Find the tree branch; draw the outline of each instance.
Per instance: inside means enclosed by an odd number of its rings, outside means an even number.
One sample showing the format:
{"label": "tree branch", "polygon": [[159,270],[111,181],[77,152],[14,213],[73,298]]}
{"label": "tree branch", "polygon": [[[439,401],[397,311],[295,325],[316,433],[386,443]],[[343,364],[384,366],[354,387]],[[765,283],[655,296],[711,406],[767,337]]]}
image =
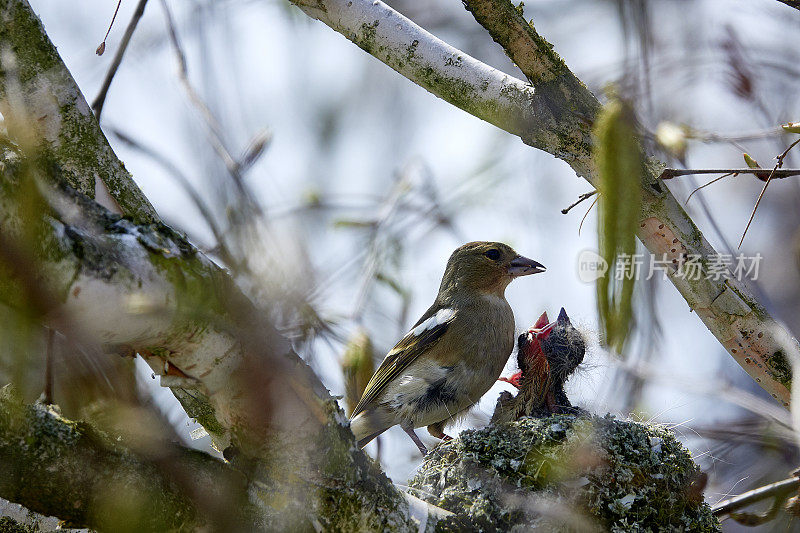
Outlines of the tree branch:
{"label": "tree branch", "polygon": [[800,10],[800,0],[777,0],[780,2],[795,9],[796,9]]}
{"label": "tree branch", "polygon": [[[272,325],[263,310],[255,308],[227,275],[173,230],[159,223],[136,223],[108,212],[89,198],[99,193],[92,178],[114,179],[125,194],[113,196],[135,221],[152,221],[156,215],[111,150],[78,89],[26,0],[0,0],[0,45],[18,51],[12,62],[6,53],[0,78],[1,111],[17,145],[0,139],[0,237],[19,253],[0,270],[0,285],[14,290],[0,290],[0,303],[25,310],[33,303],[45,323],[81,341],[98,340],[107,352],[142,355],[165,386],[169,386],[191,417],[196,418],[221,448],[255,480],[255,494],[280,527],[309,529],[313,524],[332,531],[357,523],[368,529],[416,530],[419,523],[434,524],[445,512],[398,491],[355,445],[348,421],[324,386]],[[32,131],[25,125],[34,122],[41,126]]]}
{"label": "tree branch", "polygon": [[[734,175],[741,174],[766,175],[770,175],[770,169],[737,168],[731,169],[679,169],[665,168],[659,177],[660,180],[667,180],[690,175],[717,174],[730,174]],[[781,179],[800,175],[800,169],[776,169],[772,174],[772,179]]]}
{"label": "tree branch", "polygon": [[[466,111],[520,137],[525,143],[548,152],[570,164],[575,172],[595,185],[591,149],[591,125],[599,103],[508,0],[465,0],[467,7],[530,79],[536,82],[536,88],[486,65],[441,41],[380,1],[366,0],[290,0],[307,14],[321,21],[420,86]],[[689,279],[677,276],[673,270],[668,277],[711,332],[742,367],[768,392],[786,407],[790,401],[791,363],[800,360],[800,347],[787,331],[773,319],[742,281],[734,279]],[[706,266],[711,259],[719,256],[659,178],[664,164],[650,159],[642,186],[643,207],[638,237],[659,260],[663,258],[675,265],[685,256],[698,255]]]}
{"label": "tree branch", "polygon": [[[0,389],[0,496],[48,516],[56,516],[74,526],[114,530],[122,512],[128,521],[125,527],[146,531],[202,528],[210,522],[209,509],[195,506],[200,501],[229,502],[227,518],[254,527],[257,514],[247,500],[247,481],[241,473],[204,453],[161,442],[145,457],[125,449],[85,423],[76,423],[63,419],[54,408],[42,405],[24,406],[8,387]],[[194,495],[186,488],[193,487]]]}
{"label": "tree branch", "polygon": [[0,111],[5,119],[8,134],[30,153],[39,152],[39,156],[58,164],[66,181],[75,189],[98,201],[106,207],[144,222],[151,222],[158,219],[154,209],[112,150],[89,106],[47,35],[41,23],[26,0],[0,0]]}
{"label": "tree branch", "polygon": [[[793,477],[751,490],[738,496],[725,500],[711,507],[714,516],[721,517],[729,514],[733,519],[742,523],[749,521],[746,525],[755,525],[765,518],[771,519],[780,507],[800,486],[800,479]],[[764,515],[754,515],[737,512],[744,508],[761,501],[770,499],[774,501],[770,510]]]}
{"label": "tree branch", "polygon": [[16,290],[0,291],[0,302],[18,310],[33,307],[46,324],[77,340],[98,339],[104,352],[140,355],[182,403],[188,415],[202,424],[225,455],[255,480],[252,488],[269,511],[276,529],[306,529],[314,521],[333,531],[348,523],[361,523],[376,531],[394,524],[401,530],[413,528],[421,520],[433,525],[443,511],[427,504],[409,505],[410,497],[399,492],[356,446],[346,417],[319,380],[266,318],[239,290],[230,278],[175,232],[162,224],[135,224],[109,212],[71,188],[50,189],[39,179],[52,210],[46,213],[33,250],[23,246],[27,206],[15,191],[32,191],[25,183],[32,165],[7,143],[0,143],[0,244],[4,244],[0,267],[12,266],[11,280],[2,279],[7,270],[0,268],[0,286],[12,286]]}
{"label": "tree branch", "polygon": [[107,72],[102,85],[97,95],[93,101],[91,107],[98,121],[99,121],[107,94],[136,28],[144,12],[148,0],[139,0],[133,15],[127,26],[111,64]]}
{"label": "tree branch", "polygon": [[362,0],[289,0],[308,15],[323,22],[402,75],[439,97],[473,115],[519,137],[527,144],[578,163],[574,156],[577,147],[589,151],[590,137],[573,125],[565,129],[560,118],[561,110],[551,108],[547,100],[530,85],[481,62],[442,41],[380,1]]}
{"label": "tree branch", "polygon": [[754,489],[740,495],[723,501],[713,506],[712,510],[715,516],[720,516],[737,511],[752,504],[766,499],[775,498],[786,498],[800,487],[800,479],[793,477]]}

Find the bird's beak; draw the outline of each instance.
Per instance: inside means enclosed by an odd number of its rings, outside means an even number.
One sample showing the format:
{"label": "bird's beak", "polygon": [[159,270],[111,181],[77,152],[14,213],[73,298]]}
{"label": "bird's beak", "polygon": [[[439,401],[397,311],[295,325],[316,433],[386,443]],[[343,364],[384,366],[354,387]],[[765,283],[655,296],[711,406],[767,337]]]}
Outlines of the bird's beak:
{"label": "bird's beak", "polygon": [[508,272],[511,277],[518,277],[543,272],[547,269],[544,266],[534,260],[518,255],[509,263]]}

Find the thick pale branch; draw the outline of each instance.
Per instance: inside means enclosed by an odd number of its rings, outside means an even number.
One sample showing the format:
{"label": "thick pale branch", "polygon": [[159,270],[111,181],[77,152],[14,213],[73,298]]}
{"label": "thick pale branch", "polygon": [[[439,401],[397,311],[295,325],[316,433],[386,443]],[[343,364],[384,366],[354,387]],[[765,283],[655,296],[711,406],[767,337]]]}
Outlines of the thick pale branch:
{"label": "thick pale branch", "polygon": [[37,149],[41,157],[49,159],[61,169],[63,178],[74,188],[112,210],[116,210],[141,221],[153,221],[158,219],[153,207],[134,182],[130,174],[114,153],[80,90],[44,30],[41,23],[26,0],[0,0],[0,109],[9,135],[27,150]]}
{"label": "thick pale branch", "polygon": [[[468,112],[520,137],[526,143],[550,153],[570,164],[577,174],[594,184],[595,178],[591,156],[591,124],[599,105],[594,97],[573,75],[547,42],[538,35],[508,0],[466,0],[465,4],[534,84],[535,88],[487,66],[442,42],[380,1],[362,0],[318,0],[310,3],[291,0],[309,15],[323,22],[417,84]],[[772,396],[787,407],[790,399],[791,361],[800,360],[800,347],[784,327],[773,320],[743,282],[733,277],[691,279],[677,275],[677,267],[666,274],[711,332],[742,367]],[[657,260],[676,265],[687,256],[700,256],[704,269],[719,256],[659,178],[664,166],[652,159],[642,184],[643,206],[638,236]],[[488,87],[509,87],[535,94],[537,98],[502,100],[502,114],[488,114],[483,111],[487,93],[474,90],[481,85]],[[524,133],[520,130],[516,117],[526,117]],[[456,76],[464,85],[442,83]],[[461,97],[455,97],[452,91],[463,89]]]}
{"label": "thick pale branch", "polygon": [[561,128],[566,122],[560,118],[561,110],[550,106],[548,100],[530,85],[481,62],[437,38],[382,2],[369,0],[290,0],[308,15],[319,20],[345,36],[357,45],[415,83],[441,98],[471,114],[521,138],[525,143],[573,161],[577,147],[588,151],[590,139],[579,127]]}

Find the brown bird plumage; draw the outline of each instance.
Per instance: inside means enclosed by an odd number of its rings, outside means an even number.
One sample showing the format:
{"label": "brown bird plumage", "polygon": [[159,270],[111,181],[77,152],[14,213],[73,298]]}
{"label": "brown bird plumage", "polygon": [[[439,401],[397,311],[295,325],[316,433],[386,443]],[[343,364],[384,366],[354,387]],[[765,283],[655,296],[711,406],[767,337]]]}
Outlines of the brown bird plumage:
{"label": "brown bird plumage", "polygon": [[415,442],[424,455],[427,450],[413,430],[425,425],[433,436],[444,438],[444,425],[477,402],[498,378],[514,346],[514,316],[504,296],[506,286],[516,277],[545,271],[541,264],[521,256],[506,244],[495,242],[471,242],[455,250],[448,261],[437,296],[433,304],[414,326],[387,355],[369,382],[361,399],[351,414],[351,427],[361,447],[390,427],[399,424]]}

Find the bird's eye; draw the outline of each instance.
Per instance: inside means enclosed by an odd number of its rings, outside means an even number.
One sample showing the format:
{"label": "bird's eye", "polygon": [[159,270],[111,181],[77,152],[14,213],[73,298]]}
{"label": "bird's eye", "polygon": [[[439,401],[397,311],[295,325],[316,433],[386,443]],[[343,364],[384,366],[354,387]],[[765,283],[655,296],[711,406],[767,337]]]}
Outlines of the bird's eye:
{"label": "bird's eye", "polygon": [[485,256],[490,259],[494,261],[496,261],[500,258],[501,254],[499,250],[497,249],[490,249],[484,253]]}

